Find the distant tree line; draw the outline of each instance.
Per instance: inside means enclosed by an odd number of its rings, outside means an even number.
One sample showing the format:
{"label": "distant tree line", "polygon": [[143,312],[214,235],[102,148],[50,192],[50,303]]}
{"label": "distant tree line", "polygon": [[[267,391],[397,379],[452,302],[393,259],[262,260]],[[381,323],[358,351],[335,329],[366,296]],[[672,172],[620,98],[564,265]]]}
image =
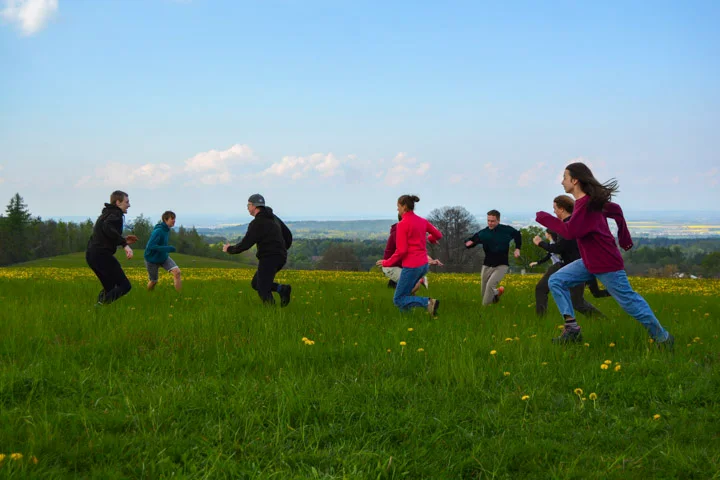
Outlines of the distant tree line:
{"label": "distant tree line", "polygon": [[[84,251],[93,228],[92,219],[80,223],[46,220],[33,216],[19,194],[14,194],[0,219],[0,266],[20,263],[31,260]],[[624,255],[627,272],[634,275],[671,276],[683,273],[713,277],[720,277],[720,238],[671,239],[667,238],[637,238],[635,247]],[[383,256],[386,240],[352,240],[341,238],[296,238],[289,252],[287,269],[304,269],[367,271]],[[436,270],[446,272],[479,272],[484,258],[482,248],[466,249],[463,244],[466,239],[481,228],[474,216],[461,206],[447,206],[432,211],[427,217],[444,234],[438,245],[428,245],[429,254],[443,262],[446,266]],[[196,229],[182,226],[170,232],[170,244],[177,248],[178,253],[227,260],[249,265],[255,264],[254,250],[238,255],[228,255],[220,249],[225,241],[238,242],[241,237],[230,239],[220,236],[201,235]],[[528,264],[543,258],[546,252],[533,244],[532,237],[545,233],[541,227],[532,226],[521,229],[523,243],[519,260],[510,256],[510,265],[516,271],[543,272],[550,263],[529,270]],[[141,215],[125,224],[126,233],[133,232],[139,239],[133,248],[144,249],[156,223]]]}

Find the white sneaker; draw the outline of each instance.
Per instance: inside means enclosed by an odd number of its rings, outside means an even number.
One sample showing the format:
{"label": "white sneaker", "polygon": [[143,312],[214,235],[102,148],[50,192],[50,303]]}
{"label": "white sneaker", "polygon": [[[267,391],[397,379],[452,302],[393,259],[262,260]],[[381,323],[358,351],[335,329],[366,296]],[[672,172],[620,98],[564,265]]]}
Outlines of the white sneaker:
{"label": "white sneaker", "polygon": [[427,289],[429,288],[428,280],[427,276],[424,276],[420,281],[423,286]]}

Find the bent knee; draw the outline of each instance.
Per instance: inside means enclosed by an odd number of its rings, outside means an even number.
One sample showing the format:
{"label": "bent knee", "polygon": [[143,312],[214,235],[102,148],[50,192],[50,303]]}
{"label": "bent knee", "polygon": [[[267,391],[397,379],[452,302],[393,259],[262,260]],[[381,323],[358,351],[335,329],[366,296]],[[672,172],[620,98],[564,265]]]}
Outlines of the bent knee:
{"label": "bent knee", "polygon": [[172,269],[170,273],[175,277],[180,277],[181,275],[181,271],[178,267],[177,269]]}

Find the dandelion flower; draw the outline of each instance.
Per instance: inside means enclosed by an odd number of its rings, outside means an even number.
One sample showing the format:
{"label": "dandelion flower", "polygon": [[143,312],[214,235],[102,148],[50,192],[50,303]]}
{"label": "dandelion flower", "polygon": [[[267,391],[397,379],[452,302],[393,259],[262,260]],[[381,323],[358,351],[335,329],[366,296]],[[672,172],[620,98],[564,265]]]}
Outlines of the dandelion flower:
{"label": "dandelion flower", "polygon": [[617,365],[614,367],[614,371],[617,372],[621,370],[621,365]]}
{"label": "dandelion flower", "polygon": [[583,390],[580,388],[576,388],[574,391],[575,394],[577,395],[581,395],[583,394]]}
{"label": "dandelion flower", "polygon": [[593,401],[597,400],[597,396],[594,392],[589,395],[590,400],[594,400]]}
{"label": "dandelion flower", "polygon": [[514,340],[516,341],[519,341],[520,339],[520,338],[516,336],[515,338],[514,336]]}
{"label": "dandelion flower", "polygon": [[417,352],[424,352],[424,349],[423,348],[419,348],[418,347]]}
{"label": "dandelion flower", "polygon": [[653,414],[653,419],[655,420],[659,420],[661,417],[661,415],[659,414],[655,414],[654,416]]}
{"label": "dandelion flower", "polygon": [[491,350],[490,353],[490,355],[496,355],[497,353],[497,351],[495,350]]}
{"label": "dandelion flower", "polygon": [[391,349],[388,348],[387,351],[387,353],[391,353]]}
{"label": "dandelion flower", "polygon": [[542,362],[541,365],[543,366],[545,366],[549,363],[547,362]]}
{"label": "dandelion flower", "polygon": [[584,343],[585,348],[586,347],[590,347],[590,344],[588,343]]}
{"label": "dandelion flower", "polygon": [[510,372],[506,372],[508,371],[504,372],[504,376],[510,376]]}
{"label": "dandelion flower", "polygon": [[610,343],[609,346],[610,348],[614,348],[616,346],[614,342]]}
{"label": "dandelion flower", "polygon": [[648,339],[648,343],[652,343],[650,344],[654,343],[654,339],[650,338]]}
{"label": "dandelion flower", "polygon": [[399,345],[404,347],[405,346],[407,345],[405,341],[401,341],[399,344]]}
{"label": "dandelion flower", "polygon": [[562,330],[566,327],[563,325],[558,325],[557,328],[561,330]]}
{"label": "dandelion flower", "polygon": [[525,395],[521,397],[521,399],[522,401],[526,401],[530,399],[529,395]]}
{"label": "dandelion flower", "polygon": [[605,360],[604,363],[608,365],[612,364],[612,361],[610,360]]}
{"label": "dandelion flower", "polygon": [[512,342],[513,340],[514,339],[507,337],[509,338],[505,338],[505,342]]}
{"label": "dandelion flower", "polygon": [[609,368],[607,364],[601,364],[600,368],[603,370],[607,370]]}
{"label": "dandelion flower", "polygon": [[0,463],[2,463],[6,457],[6,455],[4,454],[0,454]]}
{"label": "dandelion flower", "polygon": [[411,332],[415,330],[411,327],[406,330],[409,332]]}
{"label": "dandelion flower", "polygon": [[23,458],[23,454],[21,453],[12,453],[10,456],[11,459],[14,460],[19,460]]}

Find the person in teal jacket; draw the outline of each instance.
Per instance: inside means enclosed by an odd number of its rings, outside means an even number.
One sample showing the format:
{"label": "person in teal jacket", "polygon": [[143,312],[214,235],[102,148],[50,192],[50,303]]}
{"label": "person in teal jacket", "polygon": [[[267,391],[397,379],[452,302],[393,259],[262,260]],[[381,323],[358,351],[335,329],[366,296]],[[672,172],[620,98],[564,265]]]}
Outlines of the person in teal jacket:
{"label": "person in teal jacket", "polygon": [[496,210],[490,210],[487,214],[487,223],[488,227],[481,230],[465,241],[465,248],[472,248],[479,244],[483,246],[485,256],[481,276],[481,291],[483,298],[483,306],[498,302],[505,289],[498,285],[509,269],[508,254],[511,240],[515,244],[514,257],[519,258],[522,243],[521,232],[508,225],[500,224],[500,212]]}
{"label": "person in teal jacket", "polygon": [[174,227],[176,220],[175,212],[167,211],[162,214],[162,221],[156,225],[146,246],[144,253],[145,264],[148,272],[149,281],[147,286],[148,290],[153,290],[158,281],[159,271],[160,266],[173,275],[175,289],[180,293],[182,286],[181,271],[175,262],[170,258],[169,254],[176,251],[175,247],[169,245],[169,235],[170,229]]}

